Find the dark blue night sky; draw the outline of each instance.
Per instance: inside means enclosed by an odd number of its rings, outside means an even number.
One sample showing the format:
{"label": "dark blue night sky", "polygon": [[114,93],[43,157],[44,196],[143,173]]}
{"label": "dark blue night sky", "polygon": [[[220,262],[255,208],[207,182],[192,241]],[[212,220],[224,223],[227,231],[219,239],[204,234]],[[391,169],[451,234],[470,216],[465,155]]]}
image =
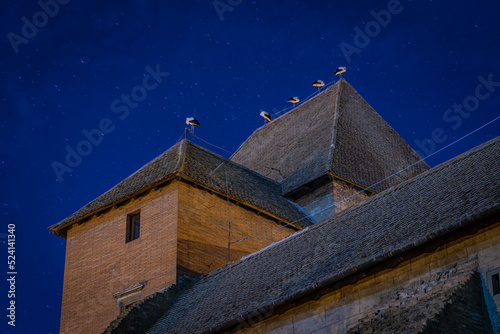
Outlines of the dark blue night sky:
{"label": "dark blue night sky", "polygon": [[[258,115],[261,109],[273,113],[287,107],[286,99],[293,95],[303,99],[317,90],[310,84],[318,79],[328,82],[335,80],[333,73],[338,66],[348,66],[344,77],[412,147],[424,156],[432,154],[500,116],[500,2],[492,0],[478,2],[417,0],[351,1],[263,1],[235,0],[205,1],[121,1],[41,0],[20,0],[1,2],[0,107],[0,166],[2,222],[0,233],[0,333],[58,333],[66,240],[51,234],[47,229],[101,194],[176,143],[185,128],[185,117],[194,116],[202,123],[195,133],[208,142],[232,153],[264,120]],[[500,134],[500,119],[427,159],[434,166]],[[8,326],[7,309],[9,305],[7,278],[7,226],[10,222],[16,225],[16,327]],[[192,137],[194,142],[225,156],[229,154]],[[101,128],[105,136],[91,136]]]}

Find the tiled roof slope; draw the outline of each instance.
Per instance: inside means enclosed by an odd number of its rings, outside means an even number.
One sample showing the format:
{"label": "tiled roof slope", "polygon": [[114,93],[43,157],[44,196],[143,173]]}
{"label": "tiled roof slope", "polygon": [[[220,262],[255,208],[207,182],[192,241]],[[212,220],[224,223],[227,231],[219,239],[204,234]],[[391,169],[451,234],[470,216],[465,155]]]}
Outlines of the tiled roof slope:
{"label": "tiled roof slope", "polygon": [[395,187],[368,199],[359,205],[351,208],[276,243],[242,260],[216,270],[200,280],[177,301],[152,328],[148,333],[201,333],[223,329],[242,321],[249,314],[261,314],[270,308],[288,304],[296,298],[397,255],[486,217],[500,212],[500,170],[499,161],[496,157],[500,156],[500,137],[498,137]]}
{"label": "tiled roof slope", "polygon": [[[287,222],[296,222],[296,226],[309,226],[312,222],[298,205],[283,197],[281,185],[277,182],[266,178],[253,171],[186,140],[182,140],[133,174],[65,219],[48,228],[57,234],[59,230],[68,226],[78,220],[133,196],[144,190],[159,184],[176,175],[203,185],[221,194],[226,195],[226,189],[230,198],[270,214]],[[219,166],[221,165],[208,179],[207,176]],[[226,187],[226,172],[228,183]]]}
{"label": "tiled roof slope", "polygon": [[231,157],[232,160],[275,180],[281,181],[281,177],[288,178],[295,173],[302,183],[314,180],[329,170],[329,159],[331,147],[333,140],[333,129],[338,83],[309,101],[256,130]]}
{"label": "tiled roof slope", "polygon": [[58,223],[49,227],[56,235],[59,229],[70,225],[77,220],[96,212],[101,209],[114,205],[120,201],[131,197],[138,193],[143,189],[151,185],[158,184],[163,180],[178,171],[182,162],[183,155],[181,141],[131,175],[106,192],[84,206],[77,211]]}
{"label": "tiled roof slope", "polygon": [[[331,172],[345,179],[350,180],[365,187],[372,185],[422,159],[409,145],[359,94],[349,83],[344,80],[341,84],[341,91],[338,102],[338,118],[335,128],[335,140],[331,160]],[[381,191],[411,178],[429,169],[428,164],[423,161],[376,185],[373,190]]]}
{"label": "tiled roof slope", "polygon": [[[222,194],[226,195],[226,186],[229,197],[252,206],[260,209],[282,219],[287,222],[292,222],[296,225],[303,227],[309,226],[313,223],[300,206],[286,199],[282,194],[283,193],[281,185],[277,182],[267,178],[249,169],[190,142],[186,142],[187,148],[185,152],[185,157],[180,169],[180,173],[183,177],[191,179],[208,187]],[[227,174],[227,185],[226,182],[226,172]],[[213,173],[207,178],[210,173]]]}
{"label": "tiled roof slope", "polygon": [[[363,187],[369,187],[390,175],[420,160],[420,156],[395,132],[358,93],[352,86],[343,79],[338,82],[317,96],[282,116],[256,130],[233,155],[232,160],[245,166],[267,177],[280,181],[284,178],[283,185],[285,194],[331,171],[334,175]],[[374,186],[373,190],[378,192],[424,172],[430,167],[424,162],[420,162],[394,177]]]}

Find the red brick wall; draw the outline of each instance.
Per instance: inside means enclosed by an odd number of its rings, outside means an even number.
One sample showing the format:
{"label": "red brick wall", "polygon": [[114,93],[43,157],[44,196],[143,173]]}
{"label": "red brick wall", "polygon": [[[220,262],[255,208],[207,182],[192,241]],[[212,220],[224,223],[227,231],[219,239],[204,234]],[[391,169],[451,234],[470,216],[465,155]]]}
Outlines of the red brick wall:
{"label": "red brick wall", "polygon": [[[139,198],[79,225],[75,225],[68,230],[61,321],[61,333],[101,333],[119,314],[115,299],[111,294],[138,282],[147,281],[147,285],[142,291],[142,298],[175,282],[176,270],[178,182],[173,182],[165,187]],[[141,209],[141,225],[140,238],[125,244],[127,214]]]}
{"label": "red brick wall", "polygon": [[[178,272],[196,274],[209,272],[226,264],[228,260],[227,244],[228,240],[228,204],[226,198],[180,181],[175,180],[164,188],[159,189],[79,225],[75,225],[68,230],[61,321],[61,333],[101,333],[120,313],[113,293],[139,282],[148,281],[142,292],[141,299],[176,282]],[[231,222],[232,241],[269,231],[281,226],[271,218],[231,202],[229,206],[229,215]],[[232,245],[231,260],[236,260],[294,232],[289,226],[259,237]],[[141,209],[141,223],[140,238],[125,244],[127,215]]]}
{"label": "red brick wall", "polygon": [[[178,259],[179,273],[183,274],[188,272],[201,273],[207,273],[228,263],[228,221],[231,220],[231,242],[236,241],[240,239],[270,231],[281,226],[269,217],[258,214],[242,205],[237,205],[233,202],[229,202],[229,217],[227,199],[211,192],[185,183],[180,183],[179,190]],[[284,227],[260,237],[244,241],[231,245],[231,261],[239,260],[243,256],[258,250],[295,232],[291,227]]]}

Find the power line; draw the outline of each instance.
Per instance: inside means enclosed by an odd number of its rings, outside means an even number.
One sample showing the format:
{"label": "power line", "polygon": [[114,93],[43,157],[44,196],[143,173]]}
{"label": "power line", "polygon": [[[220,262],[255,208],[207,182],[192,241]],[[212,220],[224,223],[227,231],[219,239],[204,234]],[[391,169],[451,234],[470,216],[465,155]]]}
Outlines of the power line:
{"label": "power line", "polygon": [[188,130],[189,129],[185,128],[182,134],[179,138],[176,143],[180,141],[183,137],[187,137],[186,136]]}
{"label": "power line", "polygon": [[203,139],[196,135],[188,129],[186,129],[192,136],[205,143],[220,150],[224,151],[230,154],[232,154],[233,153],[225,149],[210,143],[207,141]]}

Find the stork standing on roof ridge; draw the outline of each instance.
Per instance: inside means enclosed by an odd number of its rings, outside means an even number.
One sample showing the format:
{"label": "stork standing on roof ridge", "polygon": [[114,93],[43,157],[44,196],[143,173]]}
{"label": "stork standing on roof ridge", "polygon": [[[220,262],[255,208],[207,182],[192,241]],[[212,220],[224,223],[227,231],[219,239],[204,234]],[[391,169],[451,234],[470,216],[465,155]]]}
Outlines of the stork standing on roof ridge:
{"label": "stork standing on roof ridge", "polygon": [[312,83],[313,88],[314,87],[317,87],[318,88],[318,92],[320,91],[320,87],[321,87],[325,86],[325,83],[321,80],[316,80],[316,81]]}
{"label": "stork standing on roof ridge", "polygon": [[335,70],[334,75],[340,75],[341,79],[342,77],[342,73],[346,72],[346,67],[339,67]]}
{"label": "stork standing on roof ridge", "polygon": [[295,104],[299,102],[300,101],[298,97],[291,97],[286,101],[289,102],[293,103],[293,107],[295,107]]}
{"label": "stork standing on roof ridge", "polygon": [[187,125],[191,125],[191,131],[194,135],[194,126],[199,127],[200,125],[199,121],[193,117],[190,117],[186,118],[186,123]]}
{"label": "stork standing on roof ridge", "polygon": [[262,117],[267,121],[270,122],[272,121],[272,117],[268,112],[264,111],[261,110],[260,115]]}

